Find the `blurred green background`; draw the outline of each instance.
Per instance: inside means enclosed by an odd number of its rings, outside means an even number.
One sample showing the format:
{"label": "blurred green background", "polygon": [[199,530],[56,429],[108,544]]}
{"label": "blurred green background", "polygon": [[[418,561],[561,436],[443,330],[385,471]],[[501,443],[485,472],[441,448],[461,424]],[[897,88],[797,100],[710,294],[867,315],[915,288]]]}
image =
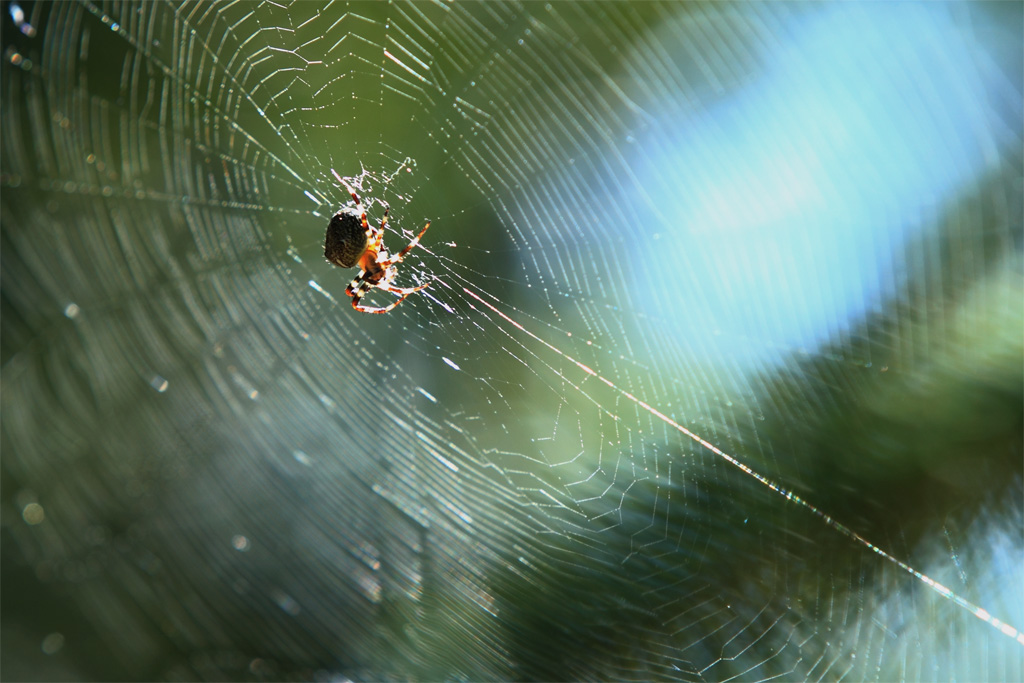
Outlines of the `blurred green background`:
{"label": "blurred green background", "polygon": [[[730,679],[1020,680],[1021,644],[670,427],[662,413],[999,619],[1021,628],[1024,370],[1020,3],[693,3],[4,3],[0,207],[2,602],[0,676],[6,680]],[[423,244],[399,267],[398,286],[433,283],[384,317],[353,312],[343,292],[353,275],[323,261],[323,228],[348,198],[336,175],[357,189],[374,223],[390,207],[386,246],[397,250],[430,218]]]}

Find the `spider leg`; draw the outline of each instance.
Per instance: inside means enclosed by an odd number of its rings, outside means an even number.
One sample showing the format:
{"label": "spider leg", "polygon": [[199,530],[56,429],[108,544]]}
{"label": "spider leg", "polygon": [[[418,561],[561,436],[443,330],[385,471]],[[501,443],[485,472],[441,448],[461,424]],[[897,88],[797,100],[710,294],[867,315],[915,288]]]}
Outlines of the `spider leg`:
{"label": "spider leg", "polygon": [[363,279],[365,272],[361,270],[358,275],[347,285],[345,292],[346,296],[350,296],[358,298],[363,296],[368,291],[361,286],[366,283]]}
{"label": "spider leg", "polygon": [[346,186],[357,206],[357,207],[361,214],[361,225],[369,234],[370,228],[368,224],[366,211],[362,204],[360,199],[353,188],[346,185]]}
{"label": "spider leg", "polygon": [[378,285],[378,288],[399,295],[403,298],[412,293],[419,291],[427,287],[432,283],[428,282],[428,283],[414,287],[408,288],[402,288],[394,287],[388,284],[384,284]]}
{"label": "spider leg", "polygon": [[383,230],[379,230],[369,225],[367,229],[368,248],[368,252],[379,253],[382,249],[383,237],[384,235]]}
{"label": "spider leg", "polygon": [[427,287],[430,283],[410,288],[402,288],[394,287],[388,284],[377,284],[376,288],[392,293],[400,298],[385,307],[375,307],[362,305],[360,301],[363,296],[369,292],[373,287],[366,287],[365,290],[362,286],[352,289],[352,285],[346,290],[346,294],[352,296],[352,306],[357,310],[364,313],[371,313],[380,314],[389,312],[402,302],[410,295]]}
{"label": "spider leg", "polygon": [[432,222],[428,221],[425,226],[415,238],[400,252],[396,255],[387,259],[386,263],[381,264],[385,266],[401,262],[406,254],[418,245],[420,239],[430,226]]}
{"label": "spider leg", "polygon": [[382,250],[385,226],[387,224],[390,207],[386,207],[379,229],[368,227],[368,238],[373,241],[369,246],[369,250],[377,253]]}
{"label": "spider leg", "polygon": [[351,282],[346,289],[346,295],[351,297],[351,303],[354,309],[366,313],[384,313],[394,307],[394,305],[384,309],[369,306],[365,306],[360,303],[362,297],[366,295],[372,287],[368,285],[367,281],[362,279],[363,274],[361,271],[360,275]]}
{"label": "spider leg", "polygon": [[418,245],[420,239],[425,233],[430,226],[430,221],[427,221],[426,225],[414,239],[397,255],[396,260],[401,261],[404,255]]}
{"label": "spider leg", "polygon": [[406,293],[394,302],[384,307],[372,307],[364,306],[359,303],[359,297],[354,296],[352,300],[352,307],[361,312],[368,313],[381,314],[389,312],[408,297],[410,293]]}

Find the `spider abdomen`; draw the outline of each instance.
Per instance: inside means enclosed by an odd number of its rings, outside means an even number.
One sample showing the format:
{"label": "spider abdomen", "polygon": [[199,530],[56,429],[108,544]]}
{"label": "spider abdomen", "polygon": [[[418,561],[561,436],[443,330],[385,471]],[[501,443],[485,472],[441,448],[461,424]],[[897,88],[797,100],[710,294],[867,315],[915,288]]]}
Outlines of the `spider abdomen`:
{"label": "spider abdomen", "polygon": [[347,207],[337,212],[332,218],[327,228],[324,251],[325,258],[333,264],[347,268],[355,266],[366,251],[368,246],[366,231],[362,225],[360,212],[353,208]]}

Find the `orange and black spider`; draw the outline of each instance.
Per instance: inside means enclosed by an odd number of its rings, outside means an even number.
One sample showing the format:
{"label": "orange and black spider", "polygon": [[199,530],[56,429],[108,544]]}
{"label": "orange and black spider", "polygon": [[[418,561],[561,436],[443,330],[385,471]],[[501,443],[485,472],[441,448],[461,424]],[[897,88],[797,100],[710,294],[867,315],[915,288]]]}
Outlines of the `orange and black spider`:
{"label": "orange and black spider", "polygon": [[[356,192],[347,187],[357,207],[346,207],[340,210],[332,217],[326,232],[324,255],[329,262],[340,267],[348,268],[358,265],[360,272],[346,288],[346,295],[352,297],[352,306],[360,312],[383,314],[393,309],[412,293],[424,289],[429,283],[411,288],[394,287],[392,283],[397,274],[397,265],[417,244],[430,225],[429,221],[416,237],[397,255],[391,257],[383,245],[384,229],[387,223],[389,208],[386,208],[379,229],[368,225],[367,215]],[[385,307],[371,307],[362,305],[359,300],[373,288],[379,288],[399,296],[398,300]]]}

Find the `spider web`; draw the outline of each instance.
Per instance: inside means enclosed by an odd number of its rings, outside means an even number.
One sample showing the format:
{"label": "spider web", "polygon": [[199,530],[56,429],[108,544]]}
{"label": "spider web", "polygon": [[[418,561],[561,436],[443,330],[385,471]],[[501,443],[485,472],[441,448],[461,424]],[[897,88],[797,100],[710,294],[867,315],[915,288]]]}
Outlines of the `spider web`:
{"label": "spider web", "polygon": [[[1022,675],[1022,386],[1021,7],[1017,4],[865,5],[305,3],[10,3],[4,6],[2,158],[4,679],[207,679],[932,679],[1019,680]],[[327,219],[348,200],[345,182],[357,190],[375,225],[390,206],[385,245],[394,254],[431,219],[432,227],[399,267],[395,286],[431,285],[381,317],[355,313],[343,291],[355,273],[329,266],[321,253]]]}

